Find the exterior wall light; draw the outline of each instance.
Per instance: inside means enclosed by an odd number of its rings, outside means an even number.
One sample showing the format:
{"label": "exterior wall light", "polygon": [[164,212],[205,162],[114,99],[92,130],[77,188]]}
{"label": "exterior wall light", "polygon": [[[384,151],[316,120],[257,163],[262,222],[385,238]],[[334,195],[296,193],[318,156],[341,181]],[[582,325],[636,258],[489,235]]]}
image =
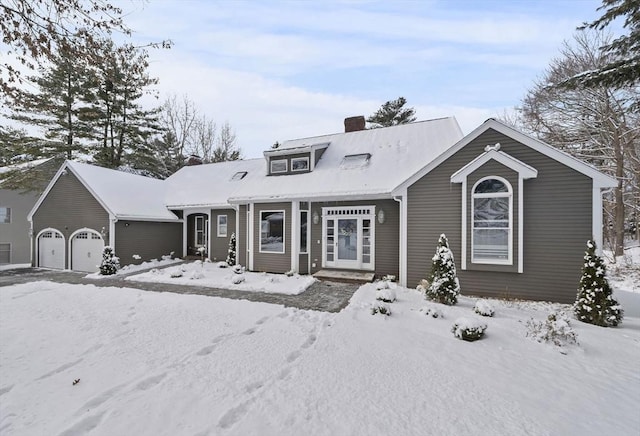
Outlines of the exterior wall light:
{"label": "exterior wall light", "polygon": [[317,211],[314,211],[312,217],[313,224],[315,225],[319,224],[320,218]]}
{"label": "exterior wall light", "polygon": [[384,210],[380,209],[377,215],[378,222],[381,224],[384,224],[386,219],[386,216]]}

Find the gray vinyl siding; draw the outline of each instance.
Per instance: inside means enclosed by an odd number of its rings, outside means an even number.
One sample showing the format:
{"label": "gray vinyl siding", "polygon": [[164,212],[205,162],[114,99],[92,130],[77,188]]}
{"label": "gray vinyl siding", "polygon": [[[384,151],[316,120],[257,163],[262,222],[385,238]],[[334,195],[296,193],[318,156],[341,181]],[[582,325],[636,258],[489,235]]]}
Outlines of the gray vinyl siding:
{"label": "gray vinyl siding", "polygon": [[[125,220],[123,221],[118,221],[115,226],[116,230],[115,251],[120,260],[121,265],[136,264],[153,259],[158,259],[173,252],[175,257],[181,257],[182,251],[182,223],[178,222],[165,223],[161,222],[131,221]],[[142,259],[137,260],[132,257],[137,254]]]}
{"label": "gray vinyl siding", "polygon": [[[495,131],[490,129],[408,188],[407,228],[408,232],[408,286],[414,286],[427,275],[439,235],[446,233],[455,258],[463,294],[484,296],[556,301],[568,303],[574,300],[578,283],[586,241],[592,237],[592,179]],[[483,152],[486,144],[501,143],[501,150],[538,170],[537,178],[523,181],[524,224],[523,249],[523,273],[501,270],[502,266],[488,267],[467,263],[469,269],[463,271],[460,266],[461,242],[461,184],[450,183],[450,176]],[[509,171],[502,174],[483,173],[499,170],[488,164],[468,177],[467,185],[475,183],[471,178],[495,175],[510,178]],[[514,244],[514,265],[517,265],[517,244]],[[467,251],[470,257],[470,233],[467,234]],[[517,222],[514,222],[514,243],[517,238]],[[517,209],[513,217],[517,220]],[[515,190],[518,184],[512,184]]]}
{"label": "gray vinyl siding", "polygon": [[[210,231],[211,239],[210,259],[213,261],[223,261],[227,259],[230,238],[232,233],[236,232],[236,214],[234,209],[226,209],[224,210],[212,210],[211,212]],[[219,215],[227,215],[227,236],[223,237],[218,237],[217,225]]]}
{"label": "gray vinyl siding", "polygon": [[247,236],[247,205],[240,205],[238,213],[239,213],[239,230],[236,235],[237,247],[237,263],[243,266],[248,266],[247,259]]}
{"label": "gray vinyl siding", "polygon": [[[323,202],[311,204],[311,217],[315,213],[322,217],[322,207],[361,206],[368,206],[372,205],[376,207],[376,213],[382,209],[385,213],[385,224],[380,224],[375,218],[375,276],[381,276],[390,274],[398,277],[399,271],[399,232],[400,212],[399,203],[391,199],[387,200],[371,200],[340,202]],[[320,219],[317,225],[311,222],[311,232],[309,238],[309,243],[311,259],[311,274],[322,269],[322,220]]]}
{"label": "gray vinyl siding", "polygon": [[315,164],[317,164],[326,150],[326,148],[322,148],[315,150]]}
{"label": "gray vinyl siding", "polygon": [[[254,228],[253,270],[277,273],[284,273],[291,270],[291,203],[270,203],[254,204],[253,210]],[[285,214],[284,225],[284,230],[283,230],[285,241],[284,247],[285,253],[260,253],[260,211],[274,211],[278,210],[284,210]]]}
{"label": "gray vinyl siding", "polygon": [[298,273],[301,274],[309,274],[309,270],[308,265],[309,254],[307,253],[305,254],[299,254],[299,264]]}
{"label": "gray vinyl siding", "polygon": [[0,207],[9,207],[11,211],[10,223],[0,223],[0,244],[10,244],[10,252],[9,263],[22,264],[31,262],[29,228],[30,228],[27,216],[37,201],[38,196],[32,193],[22,193],[16,190],[0,189]]}
{"label": "gray vinyl siding", "polygon": [[[67,247],[70,235],[75,231],[82,228],[88,228],[93,229],[100,233],[109,231],[109,217],[107,212],[74,175],[68,169],[66,174],[59,177],[33,216],[34,254],[34,258],[38,258],[35,249],[35,236],[42,230],[50,227],[62,232]],[[68,253],[67,249],[67,259],[65,259],[65,268],[69,268]],[[108,245],[108,236],[104,242]]]}

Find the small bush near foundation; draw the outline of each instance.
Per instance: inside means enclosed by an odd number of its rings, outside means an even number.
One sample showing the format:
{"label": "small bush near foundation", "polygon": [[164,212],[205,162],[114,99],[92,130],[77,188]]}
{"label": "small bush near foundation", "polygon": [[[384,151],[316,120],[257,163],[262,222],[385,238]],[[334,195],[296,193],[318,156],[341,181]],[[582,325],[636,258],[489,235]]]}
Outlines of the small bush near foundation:
{"label": "small bush near foundation", "polygon": [[482,316],[492,317],[493,316],[495,312],[492,306],[488,301],[484,300],[480,300],[478,301],[477,301],[474,308],[474,312]]}
{"label": "small bush near foundation", "polygon": [[569,318],[565,312],[553,312],[549,314],[546,321],[537,321],[530,319],[526,324],[527,329],[526,336],[531,338],[539,342],[549,342],[559,347],[566,345],[577,345],[578,343],[576,334],[571,327]]}
{"label": "small bush near foundation", "polygon": [[456,304],[460,290],[460,286],[455,267],[453,255],[449,247],[447,237],[442,233],[439,238],[436,254],[432,257],[432,264],[431,271],[427,279],[428,285],[424,290],[426,298],[443,304],[452,305]]}
{"label": "small bush near foundation", "polygon": [[391,316],[391,309],[389,305],[388,304],[381,301],[375,301],[372,306],[371,311],[372,315],[379,314],[387,316]]}
{"label": "small bush near foundation", "polygon": [[205,277],[204,273],[200,270],[194,270],[191,275],[190,279],[194,279],[196,280],[201,279]]}
{"label": "small bush near foundation", "polygon": [[115,254],[113,248],[109,246],[105,246],[103,250],[101,263],[99,269],[101,275],[114,275],[120,269],[119,258]]}
{"label": "small bush near foundation", "polygon": [[443,312],[439,309],[435,307],[431,306],[426,306],[422,308],[421,307],[420,312],[424,313],[427,316],[429,316],[433,318],[444,318]]}
{"label": "small bush near foundation", "polygon": [[458,318],[453,324],[452,331],[457,338],[467,341],[474,341],[482,338],[486,329],[487,329],[487,324],[481,321],[476,319],[466,318]]}
{"label": "small bush near foundation", "polygon": [[239,284],[245,281],[245,276],[242,274],[236,274],[238,275],[234,275],[231,280],[233,284]]}
{"label": "small bush near foundation", "polygon": [[237,274],[241,274],[245,272],[245,268],[242,266],[238,264],[239,265],[234,265],[232,268],[233,272]]}
{"label": "small bush near foundation", "polygon": [[394,289],[388,288],[384,288],[386,289],[381,289],[376,291],[376,300],[378,300],[387,303],[392,303],[396,301],[396,293]]}

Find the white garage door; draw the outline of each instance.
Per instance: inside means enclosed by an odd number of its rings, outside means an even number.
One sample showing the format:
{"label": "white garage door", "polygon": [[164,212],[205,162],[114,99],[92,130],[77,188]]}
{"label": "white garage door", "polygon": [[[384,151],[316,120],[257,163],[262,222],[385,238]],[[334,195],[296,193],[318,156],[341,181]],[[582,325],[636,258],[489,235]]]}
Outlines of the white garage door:
{"label": "white garage door", "polygon": [[104,244],[102,238],[99,233],[91,231],[84,231],[77,234],[72,238],[71,245],[71,269],[77,271],[90,272],[94,272],[98,271],[101,260]]}
{"label": "white garage door", "polygon": [[54,230],[42,232],[38,239],[38,265],[41,267],[61,269],[64,269],[65,259],[65,246],[64,239],[61,233]]}

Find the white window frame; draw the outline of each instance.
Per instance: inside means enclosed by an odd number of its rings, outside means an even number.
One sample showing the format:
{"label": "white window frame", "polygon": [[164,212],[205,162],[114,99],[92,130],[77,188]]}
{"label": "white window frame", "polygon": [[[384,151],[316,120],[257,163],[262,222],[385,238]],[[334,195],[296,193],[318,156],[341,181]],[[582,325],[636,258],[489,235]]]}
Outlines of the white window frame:
{"label": "white window frame", "polygon": [[[471,263],[476,264],[509,265],[513,265],[513,187],[505,178],[498,176],[488,176],[480,179],[474,184],[471,190],[471,206],[470,210],[471,234]],[[474,240],[475,224],[475,200],[482,198],[508,198],[508,205],[509,209],[508,213],[507,244],[508,254],[506,259],[497,259],[477,258],[475,252]],[[502,182],[507,188],[507,192],[491,193],[476,194],[475,191],[479,184],[485,181],[494,179]]]}
{"label": "white window frame", "polygon": [[[221,215],[217,215],[217,236],[220,237],[227,237],[228,229],[228,217],[225,213]],[[223,216],[225,219],[225,223],[221,224],[220,220]]]}
{"label": "white window frame", "polygon": [[[284,173],[288,172],[288,160],[286,159],[279,159],[275,160],[271,160],[270,163],[270,169],[272,174],[277,174]],[[274,170],[274,164],[277,163],[281,163],[284,162],[284,170],[280,170],[278,171]]]}
{"label": "white window frame", "polygon": [[[286,250],[286,213],[284,209],[278,210],[259,210],[259,223],[260,229],[259,240],[259,253],[272,254],[285,254]],[[266,213],[282,213],[283,218],[282,231],[282,251],[263,250],[262,243],[262,230],[263,214]]]}
{"label": "white window frame", "polygon": [[1,206],[0,209],[4,209],[4,214],[3,214],[6,220],[0,221],[0,224],[7,224],[11,223],[11,207],[5,206]]}
{"label": "white window frame", "polygon": [[[294,172],[298,172],[309,171],[310,166],[310,162],[309,157],[297,157],[291,159],[291,171]],[[300,169],[295,169],[295,163],[298,162],[305,162],[306,166],[304,168]]]}

